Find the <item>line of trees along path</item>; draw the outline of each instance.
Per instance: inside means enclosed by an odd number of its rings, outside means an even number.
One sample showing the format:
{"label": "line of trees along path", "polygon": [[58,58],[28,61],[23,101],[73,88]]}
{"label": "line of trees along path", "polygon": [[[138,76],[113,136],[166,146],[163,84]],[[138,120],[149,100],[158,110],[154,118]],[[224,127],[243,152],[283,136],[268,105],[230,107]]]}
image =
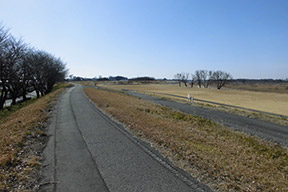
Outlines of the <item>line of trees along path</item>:
{"label": "line of trees along path", "polygon": [[23,100],[27,100],[26,96],[28,92],[35,91],[38,98],[52,91],[54,84],[64,80],[67,73],[65,65],[61,59],[54,56],[44,51],[35,49],[30,47],[21,40],[14,37],[4,27],[0,25],[0,110],[3,109],[6,99],[12,99],[12,105],[16,105],[16,99],[20,96],[22,96]]}

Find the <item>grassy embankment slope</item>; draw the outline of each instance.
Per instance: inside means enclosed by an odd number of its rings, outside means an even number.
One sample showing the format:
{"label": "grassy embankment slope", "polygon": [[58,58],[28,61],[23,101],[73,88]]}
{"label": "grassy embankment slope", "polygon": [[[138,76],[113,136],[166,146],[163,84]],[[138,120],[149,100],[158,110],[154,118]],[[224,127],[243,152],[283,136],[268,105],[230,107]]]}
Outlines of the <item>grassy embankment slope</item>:
{"label": "grassy embankment slope", "polygon": [[222,191],[288,191],[288,153],[287,149],[248,135],[234,131],[205,119],[195,116],[189,115],[133,97],[117,92],[111,92],[89,88],[83,89],[89,97],[101,108],[128,126],[131,131],[138,135],[152,142],[163,154],[171,159],[176,164],[189,172],[195,177],[208,184],[214,189],[218,189]]}
{"label": "grassy embankment slope", "polygon": [[6,108],[0,112],[0,187],[0,191],[16,191],[37,190],[37,174],[39,174],[38,169],[40,168],[41,152],[45,143],[45,138],[48,139],[45,129],[45,122],[49,116],[49,111],[53,105],[52,102],[64,89],[66,87],[72,85],[66,84],[59,84],[54,89],[54,91],[39,99],[34,99],[12,107]]}

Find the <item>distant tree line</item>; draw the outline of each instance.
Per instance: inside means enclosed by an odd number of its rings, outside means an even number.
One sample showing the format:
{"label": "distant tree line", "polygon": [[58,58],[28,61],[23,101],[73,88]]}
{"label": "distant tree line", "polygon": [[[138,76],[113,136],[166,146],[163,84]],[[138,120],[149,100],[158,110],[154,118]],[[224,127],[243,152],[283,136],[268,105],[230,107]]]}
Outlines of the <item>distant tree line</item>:
{"label": "distant tree line", "polygon": [[153,77],[138,77],[129,79],[131,81],[155,81],[155,78]]}
{"label": "distant tree line", "polygon": [[143,76],[145,77],[128,78],[123,76],[113,76],[105,77],[99,76],[99,78],[87,78],[81,77],[70,75],[69,74],[69,79],[67,80],[72,81],[155,81],[157,80],[153,77],[149,77]]}
{"label": "distant tree line", "polygon": [[228,73],[220,70],[216,71],[201,70],[197,70],[194,74],[192,72],[192,74],[181,72],[183,73],[178,73],[174,76],[178,83],[180,87],[182,82],[187,88],[189,83],[191,88],[192,87],[195,85],[197,85],[200,89],[201,87],[208,88],[211,83],[217,84],[216,85],[217,89],[221,89],[227,82],[228,81],[232,79],[232,76]]}
{"label": "distant tree line", "polygon": [[35,90],[38,98],[39,97],[51,92],[51,91],[55,83],[64,80],[67,72],[65,65],[61,59],[54,56],[44,51],[35,49],[30,47],[21,40],[14,37],[4,27],[0,25],[0,109],[3,109],[6,99],[12,99],[12,105],[16,104],[16,99],[21,96],[23,97],[23,101],[27,99],[27,93]]}

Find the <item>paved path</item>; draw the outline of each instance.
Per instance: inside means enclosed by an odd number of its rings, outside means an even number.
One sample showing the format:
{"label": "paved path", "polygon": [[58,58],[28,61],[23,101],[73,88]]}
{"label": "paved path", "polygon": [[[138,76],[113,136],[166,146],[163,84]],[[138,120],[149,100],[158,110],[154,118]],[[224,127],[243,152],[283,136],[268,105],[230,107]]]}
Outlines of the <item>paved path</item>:
{"label": "paved path", "polygon": [[191,177],[185,172],[173,166],[148,144],[131,135],[120,125],[114,122],[108,117],[99,111],[87,98],[84,94],[80,85],[74,87],[69,89],[62,95],[49,128],[51,136],[47,147],[44,152],[46,166],[43,170],[43,177],[41,191],[67,191],[71,192],[75,191],[80,192],[100,191],[123,192],[136,191],[159,192],[163,191],[167,192],[172,191],[178,192],[195,191],[211,191],[208,187],[200,183]]}
{"label": "paved path", "polygon": [[207,118],[237,130],[243,131],[263,138],[267,140],[270,140],[286,146],[288,146],[288,126],[283,126],[268,122],[257,119],[253,119],[238,115],[221,111],[218,111],[193,105],[180,103],[175,101],[165,100],[155,97],[140,93],[127,90],[123,90],[129,94],[159,104],[176,109],[183,112]]}

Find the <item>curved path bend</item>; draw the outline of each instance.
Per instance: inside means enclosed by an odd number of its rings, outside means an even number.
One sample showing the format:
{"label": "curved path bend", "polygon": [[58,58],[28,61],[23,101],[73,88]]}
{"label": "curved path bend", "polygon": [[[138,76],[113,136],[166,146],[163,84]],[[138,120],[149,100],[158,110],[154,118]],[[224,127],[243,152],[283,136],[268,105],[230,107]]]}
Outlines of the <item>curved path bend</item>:
{"label": "curved path bend", "polygon": [[159,104],[187,113],[200,116],[214,121],[234,129],[245,132],[250,134],[255,135],[267,140],[272,141],[285,146],[288,146],[288,127],[257,119],[254,119],[222,111],[218,111],[189,104],[186,104],[168,100],[164,100],[160,98],[151,96],[133,91],[127,90],[122,90],[130,95],[138,97]]}
{"label": "curved path bend", "polygon": [[51,191],[88,192],[93,191],[130,192],[134,191],[161,192],[211,191],[208,187],[194,179],[185,172],[175,167],[148,144],[130,134],[120,125],[114,122],[90,102],[83,92],[81,85],[75,85],[74,87],[67,90],[61,97],[58,103],[49,127],[49,131],[51,135],[47,146],[44,152],[45,160],[44,164],[47,165],[43,170],[43,177],[40,191]]}

